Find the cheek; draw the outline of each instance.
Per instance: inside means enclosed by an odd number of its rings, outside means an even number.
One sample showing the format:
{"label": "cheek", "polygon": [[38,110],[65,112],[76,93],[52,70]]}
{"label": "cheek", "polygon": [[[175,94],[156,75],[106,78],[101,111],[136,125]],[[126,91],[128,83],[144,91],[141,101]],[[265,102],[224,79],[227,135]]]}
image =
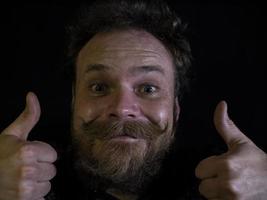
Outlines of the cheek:
{"label": "cheek", "polygon": [[74,98],[73,111],[73,124],[75,129],[80,128],[80,127],[83,122],[87,122],[91,121],[95,119],[99,116],[103,109],[104,109],[103,104],[97,103],[91,100],[88,100],[88,97],[81,95],[76,94],[78,95]]}
{"label": "cheek", "polygon": [[144,114],[148,119],[154,123],[158,124],[163,129],[170,127],[168,126],[172,127],[173,121],[173,101],[172,101],[168,99],[163,101],[157,102],[151,102],[147,104],[142,105],[142,109]]}

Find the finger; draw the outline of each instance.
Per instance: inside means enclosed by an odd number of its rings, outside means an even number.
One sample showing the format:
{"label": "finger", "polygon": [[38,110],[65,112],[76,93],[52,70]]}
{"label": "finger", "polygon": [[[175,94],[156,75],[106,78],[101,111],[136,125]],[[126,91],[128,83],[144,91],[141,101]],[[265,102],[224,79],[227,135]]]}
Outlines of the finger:
{"label": "finger", "polygon": [[212,178],[217,176],[218,174],[218,160],[217,156],[211,156],[201,161],[198,165],[195,170],[195,174],[197,178],[201,179]]}
{"label": "finger", "polygon": [[200,183],[199,187],[199,191],[202,195],[208,199],[211,199],[218,198],[218,182],[217,178],[211,178],[209,179],[205,179]]}
{"label": "finger", "polygon": [[217,106],[215,110],[214,117],[214,121],[215,127],[223,139],[226,143],[229,149],[230,149],[237,145],[237,144],[250,143],[252,142],[248,137],[243,134],[229,117],[227,111],[227,105],[225,101],[221,101]]}
{"label": "finger", "polygon": [[56,168],[53,164],[47,163],[39,163],[38,165],[39,173],[36,175],[38,176],[37,179],[40,183],[41,182],[49,181],[55,177],[56,173]]}
{"label": "finger", "polygon": [[28,180],[20,183],[19,188],[19,194],[17,194],[19,197],[19,199],[39,199],[44,197],[48,194],[51,189],[51,184],[49,181],[45,182],[38,182],[30,180]]}
{"label": "finger", "polygon": [[25,166],[21,172],[24,179],[41,182],[50,181],[51,179],[55,177],[56,173],[56,169],[54,165],[49,163],[44,163],[44,162],[42,163],[38,163],[33,165]]}
{"label": "finger", "polygon": [[54,148],[50,145],[46,143],[38,141],[34,141],[32,142],[28,142],[26,146],[25,144],[24,150],[25,148],[26,150],[29,154],[30,155],[38,162],[45,162],[52,163],[56,161],[57,159],[57,153]]}
{"label": "finger", "polygon": [[48,180],[47,182],[37,182],[35,185],[34,193],[32,195],[32,199],[41,199],[47,195],[51,189],[51,184]]}
{"label": "finger", "polygon": [[40,105],[38,100],[35,94],[31,92],[29,92],[26,97],[26,106],[24,110],[15,121],[11,124],[4,130],[3,134],[16,136],[17,137],[21,139],[26,140],[30,132],[34,126],[35,126],[39,119],[41,111],[40,110]]}
{"label": "finger", "polygon": [[24,165],[20,172],[23,179],[31,181],[41,181],[39,182],[49,181],[56,176],[56,167],[52,164],[42,162],[44,163],[38,163],[25,166]]}

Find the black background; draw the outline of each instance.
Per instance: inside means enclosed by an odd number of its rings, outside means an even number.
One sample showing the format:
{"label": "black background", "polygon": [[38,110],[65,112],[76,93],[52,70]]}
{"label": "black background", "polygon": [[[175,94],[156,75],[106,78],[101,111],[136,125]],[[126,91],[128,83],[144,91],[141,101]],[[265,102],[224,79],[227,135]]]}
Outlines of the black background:
{"label": "black background", "polygon": [[[262,4],[254,3],[239,3],[213,2],[197,3],[189,2],[187,3],[171,3],[172,6],[188,25],[188,37],[191,43],[194,58],[193,64],[196,75],[196,79],[192,87],[191,93],[186,96],[182,103],[182,110],[180,122],[183,126],[182,136],[186,144],[192,147],[206,145],[223,145],[222,141],[215,130],[212,120],[214,109],[217,103],[223,99],[228,102],[230,115],[237,125],[260,147],[267,151],[266,110],[266,63],[266,46],[267,34],[265,28],[267,24],[265,8]],[[1,76],[0,131],[11,123],[24,108],[26,92],[31,91],[36,93],[40,100],[42,111],[41,119],[30,135],[31,140],[41,140],[49,142],[56,140],[60,142],[69,129],[71,93],[71,84],[62,74],[61,69],[64,63],[65,39],[65,26],[78,4],[42,3],[21,3],[4,7],[4,16],[1,31],[6,34],[2,38],[2,63],[0,69]]]}

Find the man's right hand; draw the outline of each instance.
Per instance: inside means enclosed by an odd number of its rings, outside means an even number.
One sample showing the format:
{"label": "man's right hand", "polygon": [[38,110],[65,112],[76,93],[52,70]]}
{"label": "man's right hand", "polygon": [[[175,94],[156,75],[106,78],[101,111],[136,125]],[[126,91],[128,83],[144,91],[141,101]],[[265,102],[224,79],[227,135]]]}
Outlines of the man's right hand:
{"label": "man's right hand", "polygon": [[56,168],[52,163],[56,161],[57,157],[56,151],[48,144],[42,142],[36,141],[31,142],[26,140],[31,130],[39,120],[40,114],[40,106],[37,98],[34,93],[29,92],[26,98],[26,105],[25,109],[15,121],[0,134],[0,200],[44,200],[44,196],[50,191],[51,187],[50,181],[56,174]]}

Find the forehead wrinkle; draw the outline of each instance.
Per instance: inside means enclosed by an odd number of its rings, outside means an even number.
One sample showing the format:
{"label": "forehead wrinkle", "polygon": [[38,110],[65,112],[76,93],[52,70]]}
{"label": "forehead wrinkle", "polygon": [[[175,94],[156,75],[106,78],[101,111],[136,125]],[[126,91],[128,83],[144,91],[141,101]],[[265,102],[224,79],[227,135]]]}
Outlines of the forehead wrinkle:
{"label": "forehead wrinkle", "polygon": [[128,53],[134,55],[150,57],[157,57],[161,59],[168,59],[165,57],[172,57],[169,52],[166,48],[159,40],[149,33],[144,31],[134,30],[127,30],[125,31],[113,31],[106,33],[99,33],[94,36],[83,48],[84,52],[79,52],[86,55],[81,57],[87,57],[88,55],[92,55],[89,57],[94,57],[105,58],[105,56],[108,58],[114,55],[119,58],[126,55]]}
{"label": "forehead wrinkle", "polygon": [[[132,63],[133,64],[127,63],[133,66],[160,66],[165,58],[161,58],[160,54],[155,53],[151,54],[137,52],[136,54],[127,54],[127,52],[123,52],[119,50],[118,49],[119,53],[112,51],[107,51],[103,52],[103,51],[89,53],[90,56],[88,56],[84,64],[85,64],[85,71],[108,71],[110,70],[110,66],[117,65],[124,65],[126,60],[133,58],[134,58],[134,64]],[[153,51],[145,51],[147,52],[151,52]],[[161,70],[156,70],[159,71]]]}
{"label": "forehead wrinkle", "polygon": [[[137,49],[123,48],[102,48],[104,49],[92,50],[92,51],[91,55],[95,57],[103,57],[105,58],[114,57],[114,53],[116,57],[134,56],[149,57],[161,58],[162,60],[162,55],[156,51],[143,49],[141,48]],[[89,51],[90,53],[90,50]]]}
{"label": "forehead wrinkle", "polygon": [[[127,48],[117,48],[115,51],[115,56],[113,50],[109,49],[105,51],[94,52],[93,54],[90,53],[92,59],[88,59],[89,63],[92,62],[92,64],[86,64],[85,67],[85,73],[92,72],[109,72],[121,67],[118,66],[124,66],[124,61],[129,59],[125,59],[128,57],[138,57],[140,58],[135,58],[135,60],[133,64],[127,63],[131,65],[127,73],[128,75],[133,76],[139,75],[142,74],[147,74],[151,72],[155,72],[161,74],[161,75],[165,75],[165,71],[163,67],[162,66],[162,61],[166,58],[161,58],[160,54],[153,52],[155,51],[147,50],[143,50],[142,48],[143,53],[137,50],[127,49],[128,50],[126,51],[138,52],[135,54],[128,54],[122,51],[122,49],[126,49]],[[122,63],[113,62],[115,57],[117,57],[117,59],[121,60]],[[120,52],[119,55],[116,51]]]}
{"label": "forehead wrinkle", "polygon": [[[111,67],[120,68],[125,65],[129,67],[138,66],[153,66],[157,65],[164,66],[169,64],[173,65],[172,61],[172,57],[169,52],[162,43],[155,38],[149,34],[138,31],[131,32],[133,31],[126,32],[122,31],[123,32],[112,32],[105,34],[99,33],[84,46],[80,52],[78,61],[83,68],[86,69],[86,65],[90,63],[100,63]],[[163,70],[165,71],[165,66]]]}

